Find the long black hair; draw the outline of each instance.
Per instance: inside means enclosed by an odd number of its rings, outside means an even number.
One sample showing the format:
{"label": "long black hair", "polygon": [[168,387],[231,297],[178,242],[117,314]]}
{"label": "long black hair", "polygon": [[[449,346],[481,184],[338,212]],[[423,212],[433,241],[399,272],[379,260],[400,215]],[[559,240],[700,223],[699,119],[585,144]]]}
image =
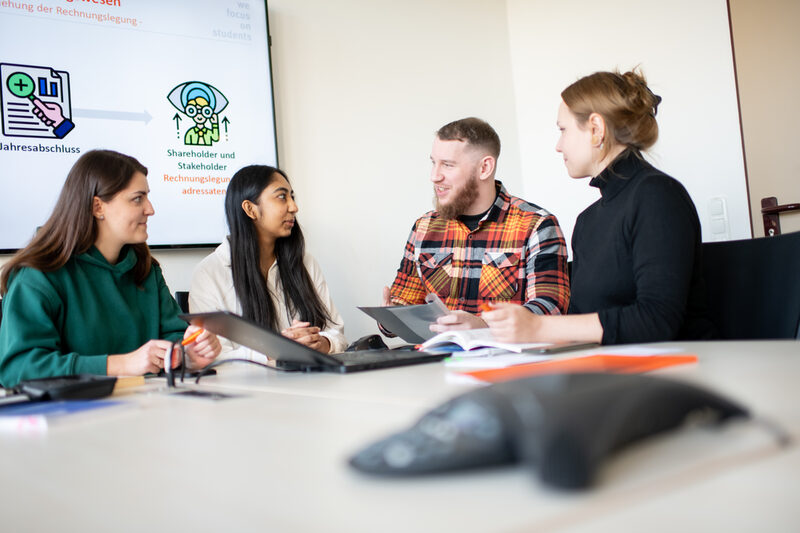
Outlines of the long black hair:
{"label": "long black hair", "polygon": [[[228,185],[225,202],[225,210],[230,233],[231,264],[234,288],[242,307],[243,316],[273,330],[278,331],[278,313],[267,287],[267,280],[260,267],[260,243],[254,222],[244,211],[242,203],[246,200],[258,205],[261,192],[281,175],[288,181],[284,172],[276,168],[263,165],[250,165],[235,173]],[[293,314],[299,315],[300,319],[323,329],[331,319],[316,290],[303,261],[305,250],[305,241],[297,219],[289,236],[277,239],[275,245],[276,260],[283,289],[286,308]]]}

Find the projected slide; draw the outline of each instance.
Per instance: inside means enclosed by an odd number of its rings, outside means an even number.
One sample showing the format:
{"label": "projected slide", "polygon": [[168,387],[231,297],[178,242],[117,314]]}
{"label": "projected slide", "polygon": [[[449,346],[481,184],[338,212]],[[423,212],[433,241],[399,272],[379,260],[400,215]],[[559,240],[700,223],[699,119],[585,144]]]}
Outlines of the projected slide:
{"label": "projected slide", "polygon": [[156,214],[149,220],[150,245],[191,245],[219,243],[225,235],[224,196],[231,175],[241,167],[252,163],[277,164],[269,55],[266,4],[263,0],[55,0],[25,1],[1,0],[0,5],[0,188],[0,250],[8,251],[24,246],[50,213],[69,169],[81,154],[96,147],[115,150],[137,157],[149,170],[148,179]]}

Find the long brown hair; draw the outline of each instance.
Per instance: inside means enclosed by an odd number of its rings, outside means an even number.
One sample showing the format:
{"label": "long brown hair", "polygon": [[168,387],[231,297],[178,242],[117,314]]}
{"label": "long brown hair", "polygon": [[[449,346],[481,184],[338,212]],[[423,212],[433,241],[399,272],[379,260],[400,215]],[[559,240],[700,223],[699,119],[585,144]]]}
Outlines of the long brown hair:
{"label": "long brown hair", "polygon": [[[0,279],[0,294],[5,295],[11,275],[23,267],[29,267],[45,272],[54,271],[64,266],[73,255],[84,253],[96,242],[98,231],[92,209],[94,196],[106,203],[127,186],[136,172],[147,175],[147,169],[133,157],[109,150],[92,150],[82,155],[73,166],[69,172],[52,214],[26,247],[20,250],[4,265]],[[146,243],[131,244],[138,259],[133,271],[135,282],[140,285],[149,273],[154,260]]]}

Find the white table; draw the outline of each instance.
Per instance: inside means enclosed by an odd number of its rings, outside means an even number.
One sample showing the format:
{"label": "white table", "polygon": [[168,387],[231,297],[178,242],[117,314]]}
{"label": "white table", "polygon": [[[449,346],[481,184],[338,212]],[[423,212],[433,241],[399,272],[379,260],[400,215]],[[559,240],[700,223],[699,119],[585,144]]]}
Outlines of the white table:
{"label": "white table", "polygon": [[[795,444],[781,448],[772,435],[755,422],[733,422],[719,430],[692,426],[636,445],[605,464],[594,490],[575,493],[558,492],[541,485],[533,472],[519,466],[409,479],[379,479],[355,472],[345,463],[351,454],[368,443],[407,426],[433,406],[472,387],[448,383],[445,367],[439,363],[345,375],[273,373],[253,367],[222,367],[218,376],[203,379],[202,388],[241,396],[217,402],[168,394],[162,380],[153,380],[139,390],[119,397],[126,405],[58,419],[43,436],[0,435],[0,530],[5,531],[361,531],[650,531],[800,531],[800,448]],[[795,439],[800,438],[800,343],[793,341],[669,343],[701,357],[698,364],[660,370],[659,374],[690,380],[724,393],[784,427]]]}

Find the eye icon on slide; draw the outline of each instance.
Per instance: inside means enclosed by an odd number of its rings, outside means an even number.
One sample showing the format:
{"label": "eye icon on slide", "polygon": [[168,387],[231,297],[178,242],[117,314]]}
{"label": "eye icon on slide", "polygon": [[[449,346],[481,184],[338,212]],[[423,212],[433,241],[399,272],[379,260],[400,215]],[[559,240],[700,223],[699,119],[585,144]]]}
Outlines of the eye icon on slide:
{"label": "eye icon on slide", "polygon": [[75,127],[72,121],[69,76],[67,72],[54,70],[50,67],[0,63],[0,78],[2,85],[0,92],[0,107],[2,114],[3,135],[7,136],[41,138],[63,138]]}
{"label": "eye icon on slide", "polygon": [[220,124],[223,124],[225,135],[227,139],[229,120],[225,117],[219,121],[219,114],[228,106],[228,100],[218,89],[207,83],[196,81],[181,83],[171,90],[167,98],[178,111],[173,117],[180,139],[180,131],[181,113],[191,119],[193,123],[184,136],[184,144],[209,146],[220,140]]}

